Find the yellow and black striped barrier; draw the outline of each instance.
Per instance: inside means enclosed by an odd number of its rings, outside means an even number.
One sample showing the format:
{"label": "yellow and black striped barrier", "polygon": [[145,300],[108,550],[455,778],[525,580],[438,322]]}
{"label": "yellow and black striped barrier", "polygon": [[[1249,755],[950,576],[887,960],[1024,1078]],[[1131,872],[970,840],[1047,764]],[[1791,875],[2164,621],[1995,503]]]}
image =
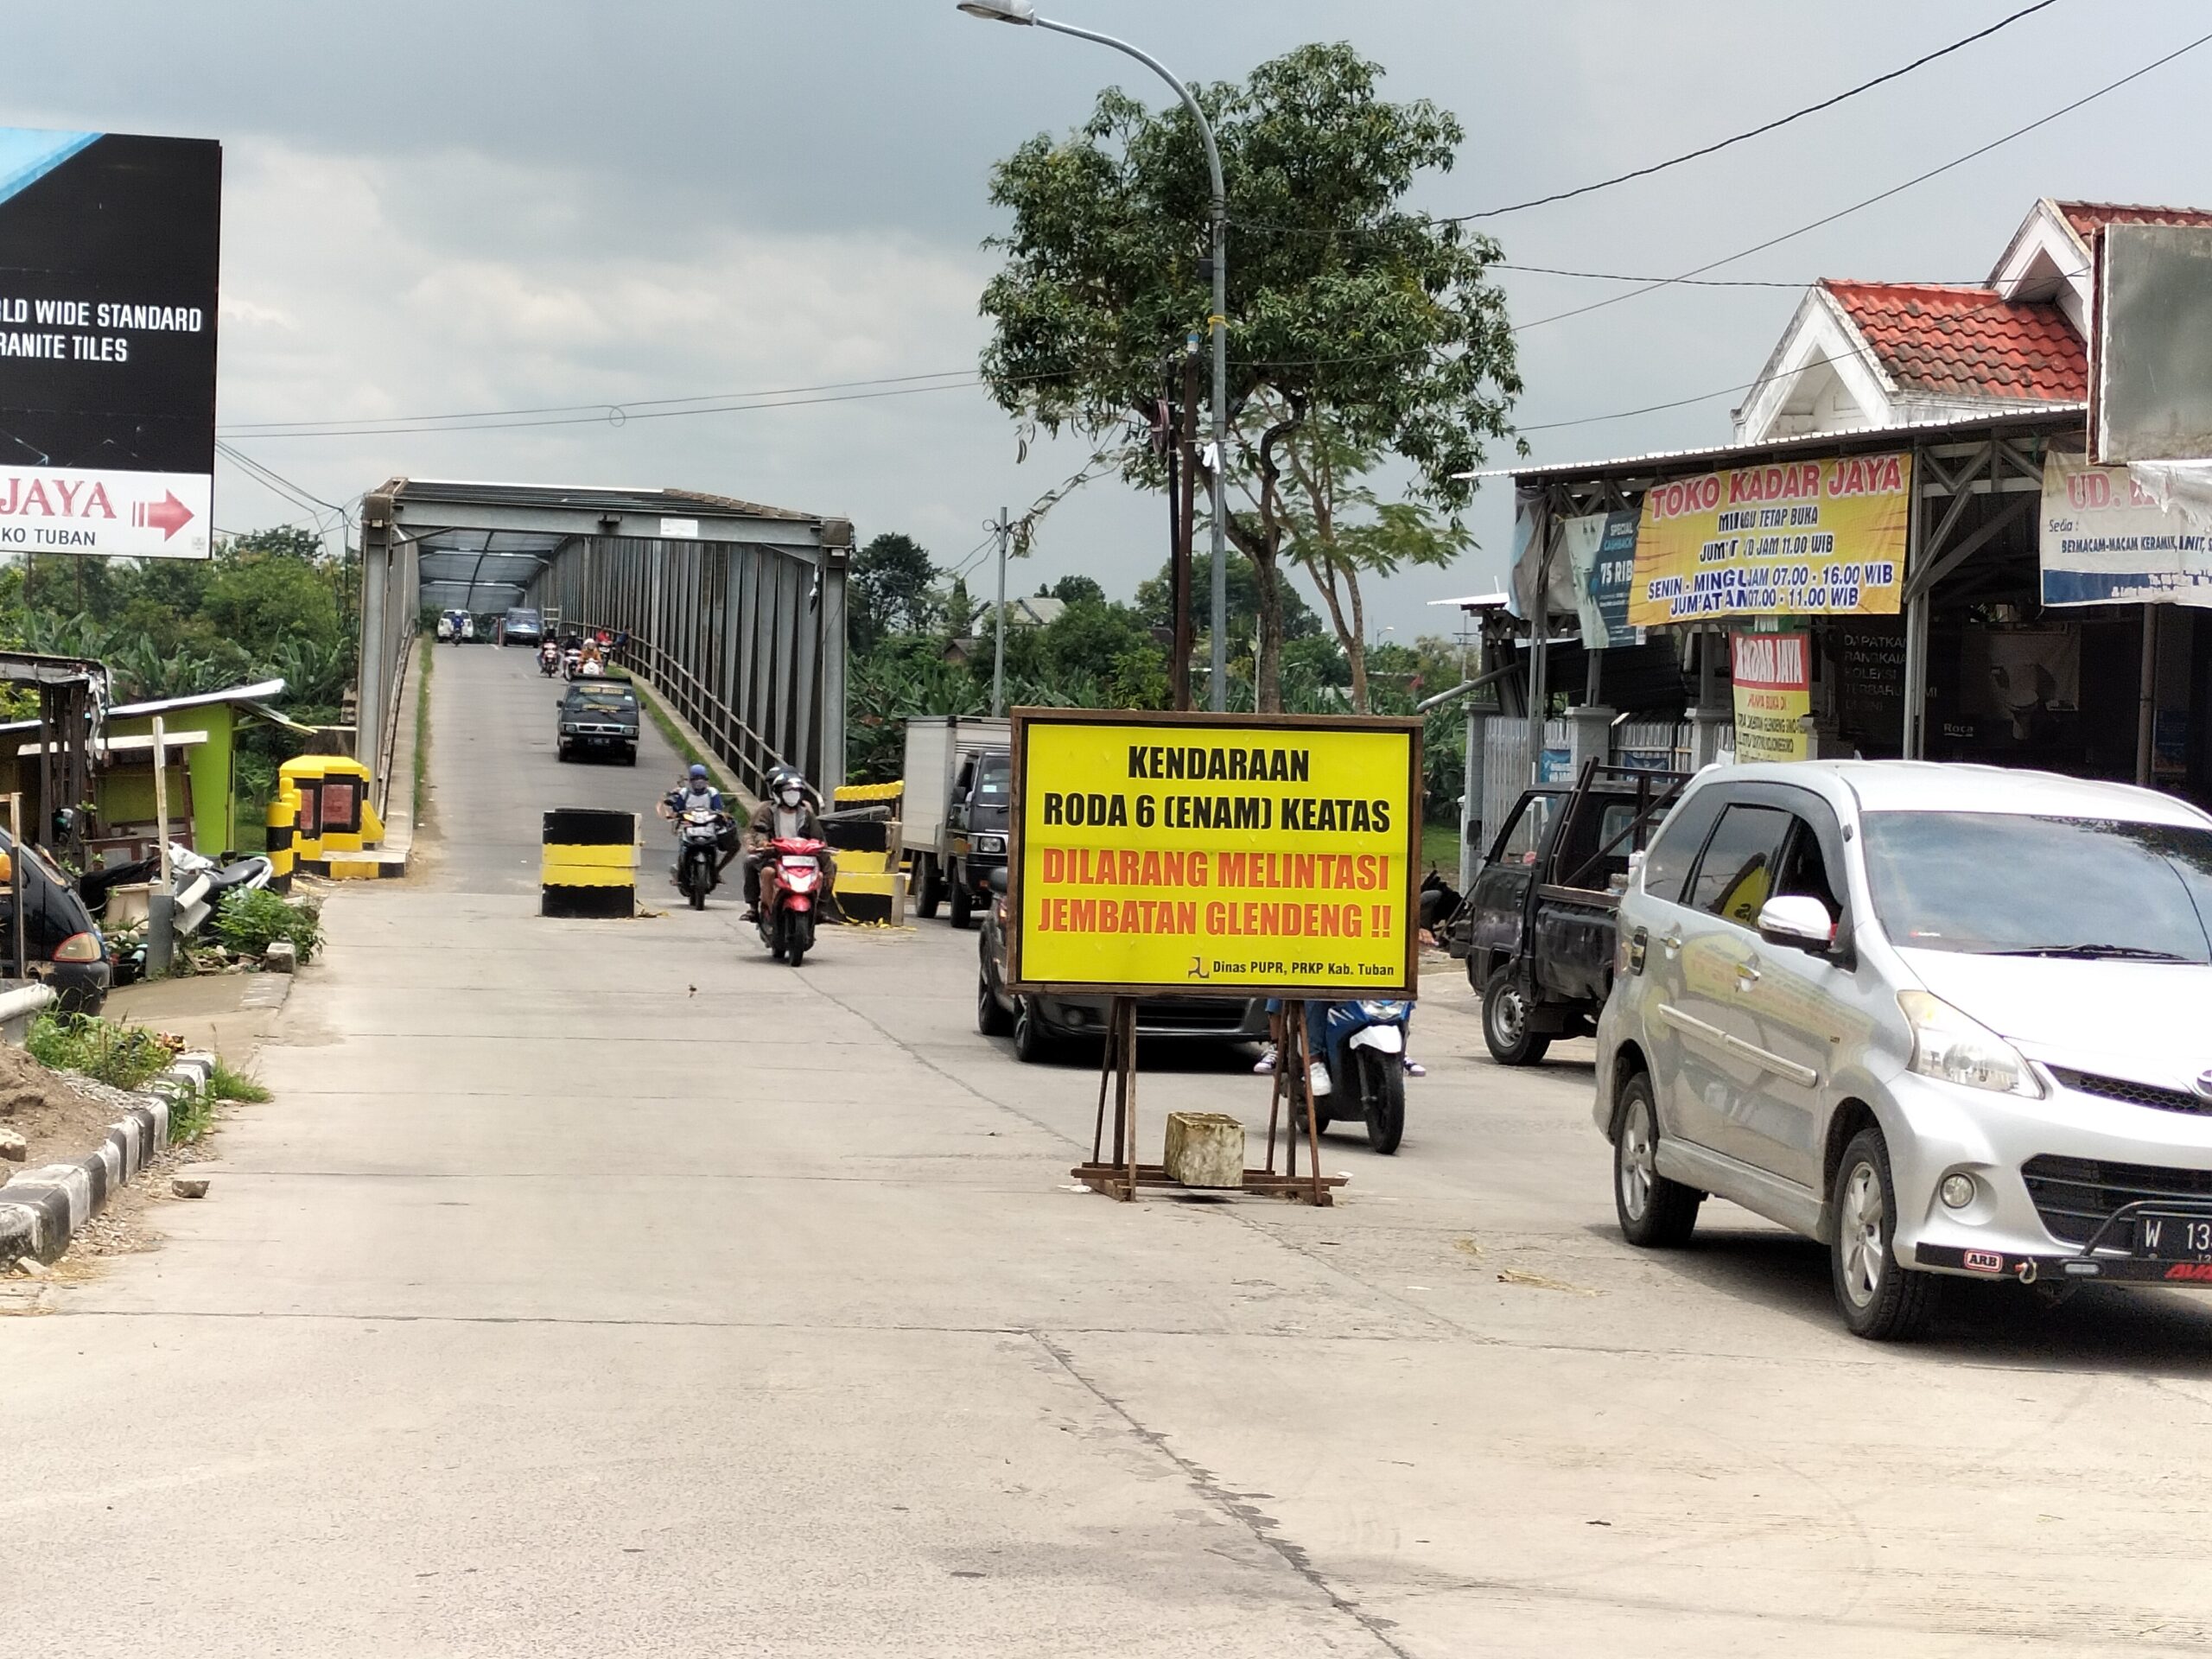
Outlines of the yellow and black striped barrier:
{"label": "yellow and black striped barrier", "polygon": [[590,809],[554,809],[543,812],[542,834],[541,916],[555,918],[626,918],[634,915],[636,873],[639,865],[638,821],[635,813]]}
{"label": "yellow and black striped barrier", "polygon": [[296,795],[280,795],[270,802],[265,812],[266,854],[273,870],[270,887],[279,893],[289,893],[292,887],[296,857],[294,840],[298,817],[299,803]]}
{"label": "yellow and black striped barrier", "polygon": [[[854,924],[899,925],[904,924],[908,877],[899,863],[899,824],[896,817],[848,818],[833,814],[823,823],[827,839],[837,849],[834,908],[842,919]],[[851,785],[836,791],[841,805],[857,791],[868,804],[895,798],[901,785]]]}

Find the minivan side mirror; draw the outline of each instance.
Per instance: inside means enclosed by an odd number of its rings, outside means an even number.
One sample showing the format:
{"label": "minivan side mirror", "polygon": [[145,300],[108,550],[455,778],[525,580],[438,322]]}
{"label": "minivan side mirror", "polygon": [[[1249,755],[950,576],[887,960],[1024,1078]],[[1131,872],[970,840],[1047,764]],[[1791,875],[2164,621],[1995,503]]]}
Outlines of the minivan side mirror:
{"label": "minivan side mirror", "polygon": [[1837,927],[1823,902],[1808,895],[1782,895],[1769,899],[1758,914],[1757,930],[1763,941],[1776,946],[1797,949],[1815,955],[1827,955],[1834,947]]}

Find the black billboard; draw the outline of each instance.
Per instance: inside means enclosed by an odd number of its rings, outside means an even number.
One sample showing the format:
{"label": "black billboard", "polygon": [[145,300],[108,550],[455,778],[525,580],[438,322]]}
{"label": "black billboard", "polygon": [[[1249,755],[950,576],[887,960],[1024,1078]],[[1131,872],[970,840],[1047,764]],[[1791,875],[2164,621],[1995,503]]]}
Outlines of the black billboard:
{"label": "black billboard", "polygon": [[0,129],[0,550],[204,557],[209,550],[213,464],[221,177],[221,147],[213,140]]}

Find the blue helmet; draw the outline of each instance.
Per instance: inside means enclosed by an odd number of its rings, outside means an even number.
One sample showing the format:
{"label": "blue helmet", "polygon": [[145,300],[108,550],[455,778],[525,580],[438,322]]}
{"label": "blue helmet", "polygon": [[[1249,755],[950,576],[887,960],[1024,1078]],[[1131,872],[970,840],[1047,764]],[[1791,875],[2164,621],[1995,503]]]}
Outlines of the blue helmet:
{"label": "blue helmet", "polygon": [[689,778],[695,782],[705,782],[709,777],[708,770],[702,764],[694,763],[689,767]]}

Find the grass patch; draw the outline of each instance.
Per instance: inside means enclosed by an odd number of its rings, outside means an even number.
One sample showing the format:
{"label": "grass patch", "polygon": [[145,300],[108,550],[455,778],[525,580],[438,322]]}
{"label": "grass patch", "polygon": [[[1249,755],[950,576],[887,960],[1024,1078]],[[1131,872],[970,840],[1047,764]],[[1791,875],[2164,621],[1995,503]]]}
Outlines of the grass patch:
{"label": "grass patch", "polygon": [[688,739],[674,720],[662,706],[657,696],[651,695],[645,685],[632,676],[632,683],[637,692],[640,704],[666,741],[683,758],[687,765],[696,764],[705,766],[719,785],[724,782],[724,770],[714,757],[700,751]]}
{"label": "grass patch", "polygon": [[429,714],[432,665],[436,652],[423,645],[418,633],[416,648],[421,658],[415,730],[414,776],[412,785],[412,814],[416,834],[425,831],[429,741]]}
{"label": "grass patch", "polygon": [[251,1103],[265,1103],[271,1098],[271,1090],[251,1077],[232,1069],[219,1058],[210,1076],[206,1092],[211,1099]]}
{"label": "grass patch", "polygon": [[214,1096],[204,1092],[179,1091],[171,1102],[168,1128],[170,1143],[175,1147],[197,1142],[213,1125]]}
{"label": "grass patch", "polygon": [[280,938],[291,942],[300,963],[310,962],[321,947],[320,905],[310,899],[292,901],[265,889],[235,890],[223,899],[215,918],[215,932],[221,944],[229,950],[256,957],[265,954],[270,944]]}
{"label": "grass patch", "polygon": [[1421,869],[1424,873],[1432,868],[1437,868],[1450,880],[1456,884],[1459,868],[1459,830],[1457,824],[1424,823],[1421,848]]}
{"label": "grass patch", "polygon": [[181,1046],[177,1040],[147,1028],[87,1015],[44,1013],[33,1020],[23,1046],[31,1057],[52,1070],[76,1071],[109,1086],[128,1090],[139,1089],[166,1070]]}

